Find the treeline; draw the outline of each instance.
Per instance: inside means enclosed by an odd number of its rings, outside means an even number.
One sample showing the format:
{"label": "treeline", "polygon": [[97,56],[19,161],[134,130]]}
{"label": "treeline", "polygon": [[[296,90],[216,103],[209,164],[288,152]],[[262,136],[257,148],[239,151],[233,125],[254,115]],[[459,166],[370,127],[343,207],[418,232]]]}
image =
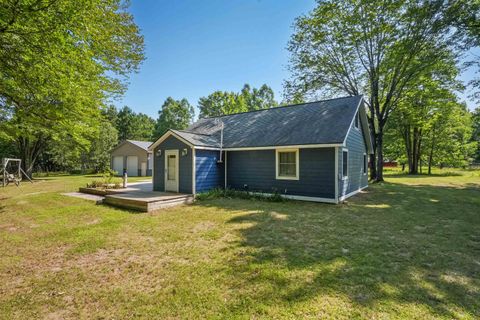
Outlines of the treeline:
{"label": "treeline", "polygon": [[[398,159],[408,164],[410,173],[418,172],[422,165],[463,165],[479,159],[479,111],[469,112],[454,95],[468,84],[479,98],[480,79],[464,84],[457,82],[460,71],[466,66],[480,70],[480,59],[466,59],[465,53],[480,46],[480,3],[476,1],[382,1],[327,0],[318,2],[314,10],[298,18],[288,48],[291,54],[290,69],[293,75],[285,84],[285,100],[294,103],[326,97],[364,94],[368,110],[368,121],[372,132],[374,152],[371,158],[371,180],[383,181],[383,163],[386,158]],[[0,3],[0,155],[22,158],[24,170],[30,175],[34,169],[49,170],[104,170],[109,164],[108,150],[122,139],[154,140],[170,128],[183,129],[195,118],[193,106],[185,99],[177,100],[168,98],[162,106],[157,119],[133,111],[127,107],[119,110],[110,107],[112,99],[125,93],[130,73],[137,72],[144,58],[144,42],[124,0],[65,0],[19,1],[7,0]],[[198,100],[199,118],[273,107],[277,106],[272,89],[265,85],[255,89],[246,85],[238,92],[217,91]]]}
{"label": "treeline", "polygon": [[[110,164],[109,151],[119,142],[126,139],[145,140],[154,140],[170,128],[183,129],[194,120],[194,109],[187,100],[167,99],[159,112],[158,120],[141,113],[136,113],[127,106],[118,110],[111,106],[113,99],[121,96],[125,92],[130,74],[137,72],[144,58],[144,41],[128,9],[128,3],[121,0],[77,0],[13,1],[7,0],[0,3],[1,18],[0,23],[0,157],[12,157],[22,159],[23,170],[29,175],[34,171],[104,171]],[[216,92],[200,100],[199,105],[201,116],[205,116],[274,106],[273,91],[265,85],[255,90],[246,85],[240,93]]]}

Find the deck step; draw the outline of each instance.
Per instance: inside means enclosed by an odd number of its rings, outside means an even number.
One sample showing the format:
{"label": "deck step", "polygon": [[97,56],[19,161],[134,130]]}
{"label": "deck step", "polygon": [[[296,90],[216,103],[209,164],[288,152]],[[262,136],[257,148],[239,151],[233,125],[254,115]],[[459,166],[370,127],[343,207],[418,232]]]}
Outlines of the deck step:
{"label": "deck step", "polygon": [[141,194],[118,194],[116,195],[106,195],[105,198],[104,203],[109,205],[145,212],[149,212],[173,206],[184,204],[188,204],[192,203],[194,199],[193,195],[186,195],[182,194],[177,196],[173,196],[171,195],[167,196],[145,197],[146,196],[138,197]]}

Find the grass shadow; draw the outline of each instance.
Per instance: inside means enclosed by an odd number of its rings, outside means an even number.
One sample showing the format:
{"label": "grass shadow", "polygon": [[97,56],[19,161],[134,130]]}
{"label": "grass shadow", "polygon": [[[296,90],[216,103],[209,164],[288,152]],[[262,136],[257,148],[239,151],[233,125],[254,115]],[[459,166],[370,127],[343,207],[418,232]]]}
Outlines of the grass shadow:
{"label": "grass shadow", "polygon": [[388,178],[395,178],[399,177],[404,178],[424,178],[445,177],[453,177],[462,176],[463,174],[459,172],[449,172],[435,173],[429,174],[425,173],[413,174],[409,174],[406,172],[396,172],[394,173],[388,173]]}
{"label": "grass shadow", "polygon": [[336,206],[298,202],[272,203],[259,201],[227,200],[222,199],[199,204],[205,206],[212,206],[237,212],[228,222],[236,226],[242,240],[228,250],[234,250],[235,259],[228,262],[231,270],[232,283],[245,287],[244,296],[238,298],[230,307],[234,310],[241,308],[244,298],[258,301],[267,306],[300,304],[325,295],[347,297],[349,302],[358,308],[373,309],[380,305],[391,304],[398,306],[407,304],[420,305],[437,317],[455,318],[461,313],[480,318],[480,236],[478,232],[480,221],[478,210],[480,206],[479,188],[475,185],[468,189],[419,185],[413,186],[391,183],[372,186],[367,193],[353,198],[346,204]]}

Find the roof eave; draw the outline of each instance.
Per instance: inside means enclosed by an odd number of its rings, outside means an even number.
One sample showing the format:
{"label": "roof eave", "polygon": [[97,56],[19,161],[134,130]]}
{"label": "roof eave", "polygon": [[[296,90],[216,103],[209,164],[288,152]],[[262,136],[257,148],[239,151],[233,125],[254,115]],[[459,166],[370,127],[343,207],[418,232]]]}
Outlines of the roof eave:
{"label": "roof eave", "polygon": [[188,141],[176,133],[175,132],[174,130],[170,129],[159,138],[151,145],[149,146],[148,150],[153,152],[155,148],[170,136],[174,135],[173,136],[191,147],[193,147],[193,144],[189,141]]}

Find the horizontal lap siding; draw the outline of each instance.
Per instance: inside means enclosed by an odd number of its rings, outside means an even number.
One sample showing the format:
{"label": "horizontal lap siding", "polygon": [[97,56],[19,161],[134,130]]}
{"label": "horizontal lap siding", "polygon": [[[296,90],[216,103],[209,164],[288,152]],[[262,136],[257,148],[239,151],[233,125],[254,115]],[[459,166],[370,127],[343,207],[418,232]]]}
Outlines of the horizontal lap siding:
{"label": "horizontal lap siding", "polygon": [[[189,146],[172,136],[168,137],[168,138],[155,148],[153,155],[154,155],[153,181],[154,185],[153,189],[156,191],[164,191],[165,189],[164,183],[165,161],[165,150],[179,150],[179,192],[182,193],[192,194],[192,150]],[[182,150],[187,148],[187,155],[182,156]],[[161,155],[157,157],[157,153],[160,148],[161,152]]]}
{"label": "horizontal lap siding", "polygon": [[[141,162],[148,162],[148,152],[137,146],[127,141],[122,145],[118,147],[111,152],[111,167],[113,171],[113,158],[117,156],[123,156],[123,168],[125,169],[127,166],[127,156],[138,156],[138,176],[141,176]],[[123,176],[123,170],[117,173],[119,176]],[[147,171],[147,176],[149,175]]]}
{"label": "horizontal lap siding", "polygon": [[334,148],[308,148],[306,149],[300,149],[299,160],[300,165],[299,170],[300,180],[277,180],[275,177],[275,169],[276,163],[275,154],[275,150],[230,151],[228,151],[227,158],[227,186],[234,189],[244,189],[246,184],[248,190],[269,193],[276,191],[283,194],[314,197],[329,198],[333,199],[335,196],[335,157]]}
{"label": "horizontal lap siding", "polygon": [[196,192],[202,192],[207,191],[214,188],[224,188],[224,167],[223,163],[216,163],[219,159],[219,151],[205,150],[196,150],[196,156],[195,160],[196,166]]}
{"label": "horizontal lap siding", "polygon": [[[367,186],[368,186],[368,175],[363,174],[363,156],[366,152],[367,154],[365,140],[363,136],[363,131],[355,128],[352,123],[352,127],[347,137],[346,144],[346,149],[348,149],[348,179],[342,180],[339,181],[339,197],[343,196]],[[339,173],[341,176],[343,165],[342,148],[339,148]]]}

